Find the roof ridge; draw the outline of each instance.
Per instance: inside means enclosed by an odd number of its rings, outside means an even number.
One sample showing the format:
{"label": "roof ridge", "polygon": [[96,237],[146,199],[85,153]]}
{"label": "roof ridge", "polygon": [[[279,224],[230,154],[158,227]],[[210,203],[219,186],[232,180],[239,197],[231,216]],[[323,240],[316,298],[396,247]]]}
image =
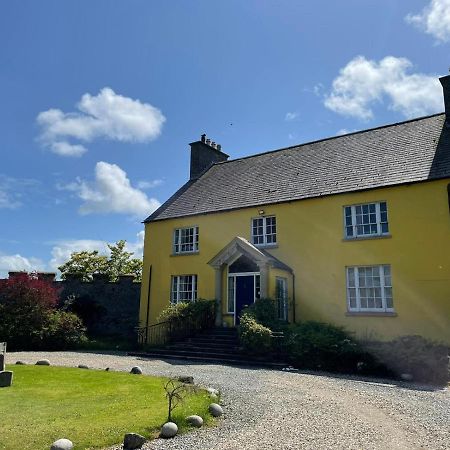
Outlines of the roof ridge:
{"label": "roof ridge", "polygon": [[277,149],[269,150],[250,155],[245,156],[229,160],[218,162],[213,163],[202,175],[209,171],[208,170],[217,165],[225,164],[246,159],[257,157],[267,154],[274,153],[295,148],[303,147],[304,146],[346,137],[354,135],[387,128],[422,120],[428,119],[434,117],[441,115],[446,115],[442,112],[429,115],[383,125],[371,128],[356,131],[342,135],[335,136],[323,138],[303,143],[281,148]]}

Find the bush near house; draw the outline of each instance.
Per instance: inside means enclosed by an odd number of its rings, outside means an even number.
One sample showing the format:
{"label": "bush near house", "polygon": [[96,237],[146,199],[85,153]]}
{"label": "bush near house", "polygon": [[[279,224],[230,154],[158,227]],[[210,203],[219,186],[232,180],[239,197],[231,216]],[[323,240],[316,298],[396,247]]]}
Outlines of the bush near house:
{"label": "bush near house", "polygon": [[244,313],[240,319],[239,333],[240,341],[246,352],[258,355],[263,355],[269,353],[272,349],[271,329],[261,324],[249,313]]}
{"label": "bush near house", "polygon": [[289,362],[298,368],[346,373],[363,373],[382,374],[387,371],[367,352],[361,346],[345,329],[326,323],[307,321],[307,322],[289,325],[286,335],[285,349]]}
{"label": "bush near house", "polygon": [[214,318],[215,300],[197,299],[196,301],[188,302],[181,302],[176,304],[172,304],[165,308],[157,318],[157,322],[161,322],[172,321],[172,322],[181,321],[188,319],[195,319],[199,317],[209,316],[212,320]]}
{"label": "bush near house", "polygon": [[0,341],[8,341],[8,348],[12,350],[53,349],[59,349],[72,348],[85,340],[84,329],[81,321],[76,315],[55,309],[58,302],[58,290],[49,282],[24,273],[3,281],[0,285]]}

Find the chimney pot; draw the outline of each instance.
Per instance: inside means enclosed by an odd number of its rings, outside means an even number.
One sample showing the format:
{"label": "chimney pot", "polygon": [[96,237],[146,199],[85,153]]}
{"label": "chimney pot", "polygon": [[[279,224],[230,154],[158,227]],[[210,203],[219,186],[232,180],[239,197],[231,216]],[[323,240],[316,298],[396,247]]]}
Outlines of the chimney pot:
{"label": "chimney pot", "polygon": [[229,156],[223,152],[221,152],[221,146],[206,138],[206,133],[201,136],[201,141],[194,142],[190,144],[191,149],[190,168],[190,180],[194,180],[200,177],[209,167],[215,163],[226,161]]}
{"label": "chimney pot", "polygon": [[217,144],[217,150],[221,151],[221,144]]}

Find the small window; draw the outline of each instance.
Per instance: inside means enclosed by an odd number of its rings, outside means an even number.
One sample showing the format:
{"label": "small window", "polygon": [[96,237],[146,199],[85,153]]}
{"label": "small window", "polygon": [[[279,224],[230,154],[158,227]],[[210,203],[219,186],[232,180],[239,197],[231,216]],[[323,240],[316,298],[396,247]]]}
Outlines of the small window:
{"label": "small window", "polygon": [[199,231],[198,227],[188,227],[184,228],[174,229],[173,252],[176,254],[198,252],[199,248]]}
{"label": "small window", "polygon": [[372,203],[348,206],[344,207],[344,216],[345,236],[349,239],[370,236],[379,236],[389,234],[389,230],[387,208],[387,202],[378,202],[376,203]]}
{"label": "small window", "polygon": [[175,304],[182,302],[186,302],[195,301],[197,298],[197,275],[182,275],[178,276],[172,276],[171,298],[171,302]]}
{"label": "small window", "polygon": [[393,312],[392,282],[391,279],[391,269],[390,265],[379,265],[375,266],[347,267],[347,292],[348,310],[356,312]]}
{"label": "small window", "polygon": [[288,301],[287,282],[287,278],[276,277],[276,299],[277,305],[278,319],[286,321],[288,320]]}
{"label": "small window", "polygon": [[258,245],[275,245],[277,241],[276,232],[276,216],[269,216],[267,217],[260,217],[252,219],[252,240],[253,244]]}

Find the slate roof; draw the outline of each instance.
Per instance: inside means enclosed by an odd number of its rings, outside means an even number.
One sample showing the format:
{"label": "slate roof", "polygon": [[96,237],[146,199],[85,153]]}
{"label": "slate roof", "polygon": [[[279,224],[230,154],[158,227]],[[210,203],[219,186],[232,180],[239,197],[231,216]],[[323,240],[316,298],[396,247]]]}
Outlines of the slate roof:
{"label": "slate roof", "polygon": [[450,129],[445,123],[445,113],[421,118],[331,138],[215,164],[196,180],[189,181],[148,218],[145,222],[290,201],[395,185],[450,177]]}

